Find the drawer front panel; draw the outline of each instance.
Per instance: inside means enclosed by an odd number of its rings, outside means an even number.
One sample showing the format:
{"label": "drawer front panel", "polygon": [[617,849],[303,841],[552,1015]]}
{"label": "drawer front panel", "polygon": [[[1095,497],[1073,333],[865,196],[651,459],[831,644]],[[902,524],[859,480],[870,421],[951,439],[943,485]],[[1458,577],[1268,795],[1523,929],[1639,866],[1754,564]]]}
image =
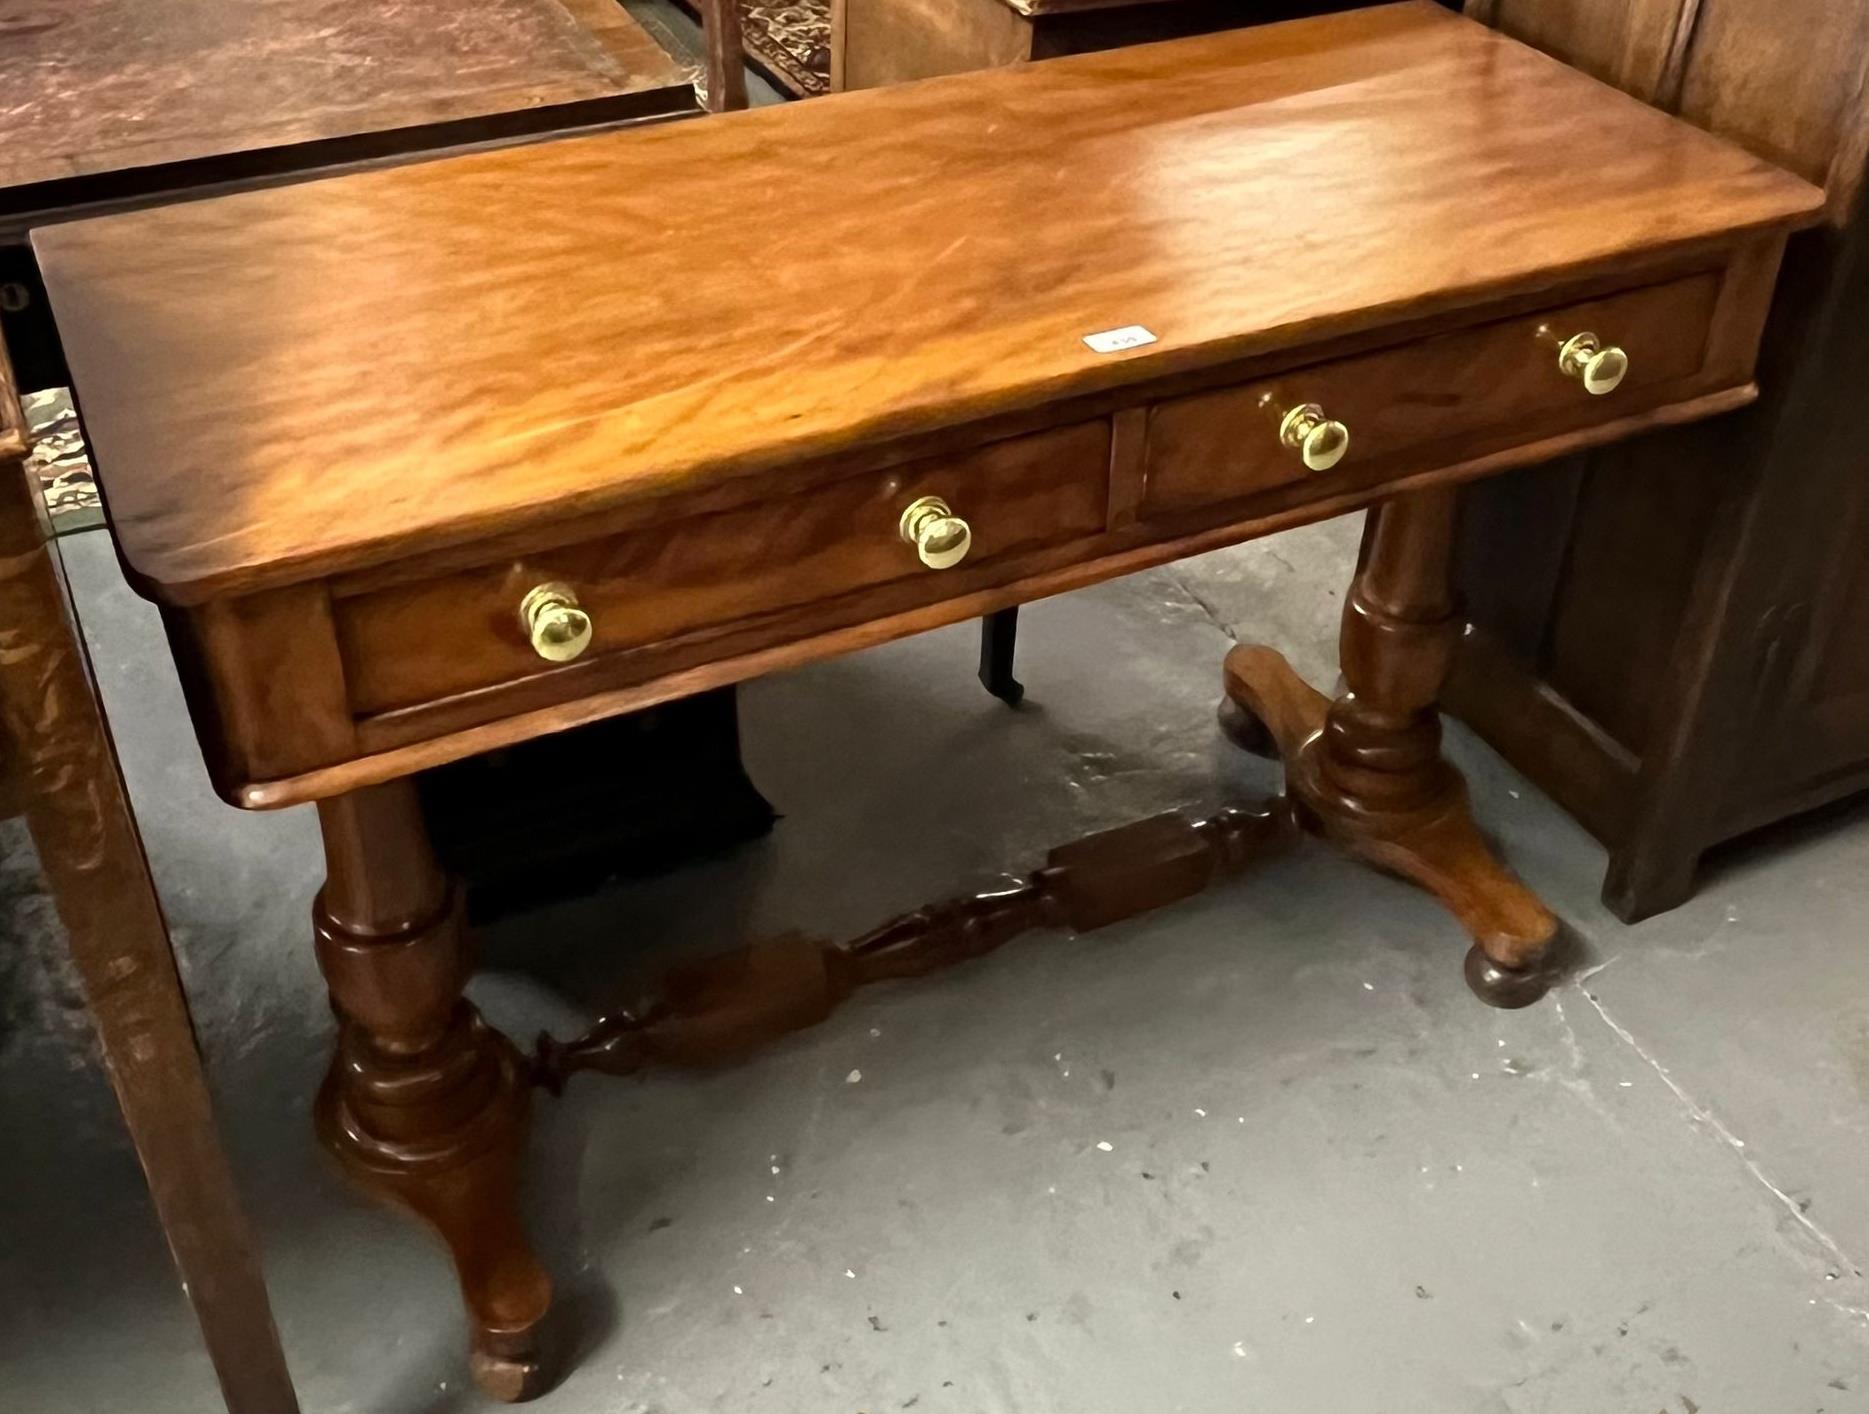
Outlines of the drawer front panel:
{"label": "drawer front panel", "polygon": [[[1308,477],[1364,480],[1369,472],[1466,438],[1480,442],[1522,441],[1640,411],[1650,393],[1700,372],[1722,283],[1719,274],[1707,273],[1557,309],[1546,310],[1232,387],[1164,402],[1153,409],[1148,426],[1142,516],[1170,515],[1241,498]],[[1283,410],[1310,402],[1350,429],[1350,447],[1337,469],[1307,472],[1298,453],[1278,440]],[[1630,369],[1615,391],[1595,397],[1558,368],[1558,340],[1586,330],[1627,351]]]}
{"label": "drawer front panel", "polygon": [[903,507],[923,495],[942,496],[973,530],[968,567],[1098,533],[1106,523],[1110,425],[1101,419],[995,443],[955,457],[934,459],[846,478],[788,498],[712,515],[696,516],[510,562],[336,600],[334,611],[352,711],[366,715],[549,672],[555,667],[534,653],[520,624],[519,605],[533,585],[555,581],[570,585],[594,624],[591,643],[579,662],[708,629],[755,623],[761,616],[918,576],[931,603],[952,592],[949,576],[923,566],[897,529]]}

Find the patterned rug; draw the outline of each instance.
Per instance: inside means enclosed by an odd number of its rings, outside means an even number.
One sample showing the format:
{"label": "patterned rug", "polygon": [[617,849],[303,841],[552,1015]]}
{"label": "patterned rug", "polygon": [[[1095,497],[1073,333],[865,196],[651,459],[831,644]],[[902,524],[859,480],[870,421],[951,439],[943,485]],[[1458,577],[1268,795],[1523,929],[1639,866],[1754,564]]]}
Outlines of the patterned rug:
{"label": "patterned rug", "polygon": [[[809,97],[828,91],[830,64],[830,0],[740,0],[744,47],[749,63],[777,86],[796,97]],[[694,0],[680,0],[684,8],[696,14]]]}
{"label": "patterned rug", "polygon": [[69,391],[62,388],[23,395],[21,403],[34,444],[26,465],[39,482],[55,532],[60,534],[101,524],[104,518],[89,458]]}

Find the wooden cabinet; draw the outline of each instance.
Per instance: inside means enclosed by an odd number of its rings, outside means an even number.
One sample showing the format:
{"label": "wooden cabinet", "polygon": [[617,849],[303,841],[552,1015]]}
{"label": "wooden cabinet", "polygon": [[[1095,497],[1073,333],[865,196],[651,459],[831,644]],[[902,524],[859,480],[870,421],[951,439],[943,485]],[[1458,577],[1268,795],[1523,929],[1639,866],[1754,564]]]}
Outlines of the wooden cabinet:
{"label": "wooden cabinet", "polygon": [[1351,7],[1353,0],[833,0],[831,87],[855,90],[1253,24],[1260,24]]}
{"label": "wooden cabinet", "polygon": [[1793,239],[1760,359],[1761,403],[1717,428],[1678,429],[1471,490],[1465,501],[1462,580],[1473,626],[1447,702],[1611,847],[1605,902],[1629,920],[1671,907],[1690,894],[1700,854],[1720,841],[1869,786],[1869,475],[1869,403],[1860,392],[1869,380],[1869,232],[1858,196],[1869,139],[1869,5],[1859,0],[1702,0],[1472,0],[1470,12],[1826,185],[1829,222]]}

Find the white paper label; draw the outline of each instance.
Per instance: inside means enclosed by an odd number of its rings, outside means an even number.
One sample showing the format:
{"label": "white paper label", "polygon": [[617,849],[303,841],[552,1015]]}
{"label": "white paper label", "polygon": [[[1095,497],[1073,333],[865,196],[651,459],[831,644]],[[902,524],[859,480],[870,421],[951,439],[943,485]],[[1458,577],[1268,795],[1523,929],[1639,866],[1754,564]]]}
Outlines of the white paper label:
{"label": "white paper label", "polygon": [[1156,342],[1158,337],[1144,326],[1132,325],[1083,336],[1083,342],[1094,351],[1102,355],[1143,346]]}

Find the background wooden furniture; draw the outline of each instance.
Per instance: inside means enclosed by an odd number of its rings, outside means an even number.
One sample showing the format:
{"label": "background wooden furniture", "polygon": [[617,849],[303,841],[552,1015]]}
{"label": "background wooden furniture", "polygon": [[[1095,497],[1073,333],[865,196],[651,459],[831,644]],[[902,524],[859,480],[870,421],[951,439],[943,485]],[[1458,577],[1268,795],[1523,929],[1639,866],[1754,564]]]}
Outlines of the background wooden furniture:
{"label": "background wooden furniture", "polygon": [[742,18],[736,0],[699,0],[697,7],[702,25],[704,47],[703,100],[709,112],[736,111],[747,107],[748,97],[742,37]]}
{"label": "background wooden furniture", "polygon": [[[259,0],[230,6],[219,0],[183,0],[155,7],[126,0],[90,0],[84,5],[48,6],[0,23],[0,317],[26,389],[64,386],[69,379],[26,238],[29,229],[91,210],[124,208],[452,149],[699,112],[688,70],[669,57],[615,0],[446,0],[411,7],[352,0]],[[480,762],[435,785],[434,796],[505,793],[512,815],[542,808],[592,826],[541,859],[551,840],[537,833],[517,850],[496,809],[473,815],[484,827],[468,835],[458,814],[442,841],[457,866],[471,871],[477,910],[494,911],[526,898],[526,879],[588,883],[667,862],[673,849],[706,852],[763,834],[775,818],[740,761],[733,688],[714,700],[673,704],[644,721],[595,727],[581,751],[604,769],[566,774],[549,746],[503,762]],[[746,105],[735,5],[704,0],[707,87],[713,109]],[[645,783],[672,778],[679,784],[646,797]]]}
{"label": "background wooden furniture", "polygon": [[167,933],[80,636],[68,613],[56,542],[47,537],[37,491],[24,468],[26,435],[4,346],[0,344],[0,807],[25,815],[78,971],[105,1065],[231,1414],[296,1414],[297,1406],[264,1287],[256,1247],[217,1136],[211,1102]]}
{"label": "background wooden furniture", "polygon": [[1687,898],[1701,853],[1722,840],[1869,785],[1869,476],[1869,402],[1861,394],[1869,379],[1869,224],[1859,199],[1869,138],[1869,5],[1850,0],[1470,0],[1469,11],[1825,185],[1828,222],[1794,241],[1764,347],[1761,404],[1717,429],[1678,429],[1581,456],[1535,474],[1474,488],[1466,499],[1462,582],[1473,624],[1447,702],[1611,848],[1605,903],[1631,921]]}
{"label": "background wooden furniture", "polygon": [[833,0],[831,42],[831,89],[853,90],[1195,34],[1247,24],[1266,23],[1348,7],[1348,0]]}
{"label": "background wooden furniture", "polygon": [[[324,1140],[366,1185],[414,1210],[450,1243],[469,1311],[477,1376],[505,1399],[538,1393],[551,1286],[518,1226],[515,1193],[527,1074],[514,1049],[460,994],[472,964],[459,893],[428,844],[410,774],[439,763],[1373,504],[1379,507],[1343,620],[1344,694],[1325,699],[1266,649],[1230,654],[1225,682],[1242,738],[1256,719],[1286,758],[1289,811],[1318,834],[1433,891],[1472,934],[1468,977],[1488,1001],[1523,1005],[1543,987],[1557,921],[1485,848],[1440,743],[1435,703],[1458,629],[1448,577],[1455,483],[1750,402],[1756,346],[1786,233],[1816,217],[1822,196],[1807,184],[1441,9],[1415,3],[772,109],[482,154],[59,226],[36,234],[131,582],[162,605],[211,772],[226,798],[251,807],[318,801],[330,873],[314,914],[318,956],[340,1018],[338,1053],[318,1107]],[[773,278],[773,232],[809,232],[788,249],[805,278]],[[1316,278],[1316,231],[1333,232],[1330,278]],[[1024,106],[1049,120],[1004,131],[997,115]],[[761,222],[739,220],[747,189],[766,194]],[[613,259],[620,232],[655,232]]]}
{"label": "background wooden furniture", "polygon": [[690,78],[614,0],[431,0],[421,5],[384,5],[365,0],[170,0],[156,6],[136,0],[34,1],[0,25],[0,309],[23,390],[66,382],[24,236],[30,227],[79,209],[164,199],[230,184],[251,185],[364,161],[695,110]]}

